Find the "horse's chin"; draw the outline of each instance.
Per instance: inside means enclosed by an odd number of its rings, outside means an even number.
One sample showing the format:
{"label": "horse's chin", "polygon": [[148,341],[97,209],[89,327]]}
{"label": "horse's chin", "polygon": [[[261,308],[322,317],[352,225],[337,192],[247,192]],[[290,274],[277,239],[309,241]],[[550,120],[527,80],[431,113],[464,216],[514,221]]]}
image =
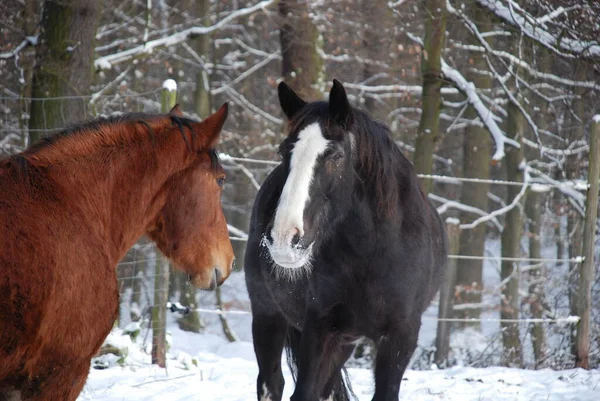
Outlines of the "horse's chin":
{"label": "horse's chin", "polygon": [[272,245],[268,246],[269,252],[274,263],[279,267],[283,269],[306,269],[310,267],[313,254],[312,251],[312,243],[308,248],[304,249],[303,248],[285,247],[275,247]]}
{"label": "horse's chin", "polygon": [[310,264],[311,256],[312,255],[308,255],[308,256],[300,258],[300,259],[292,261],[286,260],[285,261],[281,260],[276,260],[274,257],[273,260],[277,266],[286,269],[302,269],[306,267]]}

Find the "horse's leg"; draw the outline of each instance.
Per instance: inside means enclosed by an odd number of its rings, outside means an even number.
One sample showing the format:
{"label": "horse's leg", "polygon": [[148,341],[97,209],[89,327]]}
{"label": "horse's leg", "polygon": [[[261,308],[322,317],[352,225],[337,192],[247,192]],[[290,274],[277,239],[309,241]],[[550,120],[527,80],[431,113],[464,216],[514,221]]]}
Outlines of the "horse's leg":
{"label": "horse's leg", "polygon": [[351,355],[355,347],[354,345],[340,345],[332,354],[329,366],[329,374],[323,377],[329,377],[325,385],[321,394],[321,400],[331,401],[335,399],[334,395],[334,391],[341,391],[346,392],[342,378],[342,369],[345,363]]}
{"label": "horse's leg", "polygon": [[306,319],[303,326],[299,349],[297,353],[298,357],[297,365],[298,371],[298,375],[295,390],[290,401],[314,401],[319,399],[323,391],[327,381],[333,371],[332,368],[335,364],[333,360],[337,353],[336,351],[340,346],[339,341],[338,332],[331,327],[331,316],[327,315],[319,318],[316,311],[310,308],[307,311]]}
{"label": "horse's leg", "polygon": [[318,388],[319,370],[319,366],[322,362],[324,340],[322,334],[318,328],[318,319],[314,310],[308,308],[306,317],[303,328],[298,351],[297,370],[298,369],[296,386],[290,401],[313,401],[318,400],[320,393]]}
{"label": "horse's leg", "polygon": [[396,330],[390,331],[380,340],[377,350],[375,373],[375,393],[372,401],[398,401],[401,380],[410,360],[410,359],[416,348],[420,323],[413,323]]}
{"label": "horse's leg", "polygon": [[259,372],[257,380],[257,393],[259,401],[280,401],[282,397],[284,382],[281,366],[281,358],[286,336],[287,324],[283,316],[279,315],[263,316],[265,315],[254,315],[252,323],[252,328],[254,348],[259,368]]}

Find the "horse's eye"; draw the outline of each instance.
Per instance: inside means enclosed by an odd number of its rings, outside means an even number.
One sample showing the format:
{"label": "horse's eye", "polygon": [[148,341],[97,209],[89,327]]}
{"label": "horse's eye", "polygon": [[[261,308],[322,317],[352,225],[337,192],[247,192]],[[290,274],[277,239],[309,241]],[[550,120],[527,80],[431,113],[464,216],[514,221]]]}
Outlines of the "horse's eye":
{"label": "horse's eye", "polygon": [[223,177],[221,177],[217,179],[217,183],[221,188],[223,187],[225,182],[225,178]]}
{"label": "horse's eye", "polygon": [[332,162],[337,163],[343,158],[343,154],[341,153],[336,153],[331,156],[331,158]]}

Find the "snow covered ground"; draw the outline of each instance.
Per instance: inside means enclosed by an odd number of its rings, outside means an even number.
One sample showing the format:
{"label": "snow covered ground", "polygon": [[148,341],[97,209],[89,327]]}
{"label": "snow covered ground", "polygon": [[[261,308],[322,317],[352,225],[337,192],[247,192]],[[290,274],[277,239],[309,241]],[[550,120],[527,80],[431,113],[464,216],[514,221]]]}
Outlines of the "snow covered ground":
{"label": "snow covered ground", "polygon": [[[195,335],[172,328],[173,345],[170,351],[167,370],[149,365],[149,355],[129,355],[130,360],[125,367],[114,366],[104,370],[92,369],[86,386],[78,400],[110,401],[167,400],[255,401],[255,383],[257,368],[251,343],[247,341],[228,343],[219,336],[212,334]],[[557,401],[562,400],[585,401],[600,401],[600,371],[571,370],[561,371],[542,370],[533,371],[503,368],[477,368],[455,367],[444,370],[420,371],[409,370],[405,376],[400,395],[400,400],[430,401],[436,400],[453,401],[493,401],[501,400],[522,401]],[[374,391],[371,370],[353,368],[349,371],[355,395],[362,401],[370,400]],[[284,399],[288,399],[294,389],[292,379],[286,365],[284,372],[286,379]]]}
{"label": "snow covered ground", "polygon": [[[258,372],[251,341],[251,317],[247,315],[229,315],[227,319],[241,341],[230,343],[225,341],[217,315],[202,314],[207,327],[203,335],[181,331],[176,324],[176,314],[169,313],[168,331],[171,345],[168,355],[168,365],[165,370],[150,364],[149,347],[150,337],[144,330],[137,339],[137,344],[132,344],[130,338],[115,330],[106,341],[129,351],[124,361],[117,361],[118,357],[106,356],[100,359],[111,367],[103,370],[92,369],[85,388],[78,401],[165,400],[255,401],[255,381]],[[498,367],[480,368],[459,366],[442,370],[410,370],[406,373],[400,394],[400,400],[431,401],[497,401],[502,400],[521,401],[600,401],[600,370],[523,370]],[[459,335],[452,338],[453,346],[477,353],[490,346],[494,333],[499,333],[499,322],[485,322],[481,328],[483,333]],[[226,308],[247,311],[249,307],[243,273],[234,273],[223,287],[223,299]],[[373,394],[372,370],[360,366],[355,362],[349,370],[353,390],[359,401],[370,400]],[[418,345],[425,349],[433,343],[436,327],[434,319],[437,314],[437,305],[432,305],[425,314]],[[497,263],[485,262],[484,279],[486,287],[492,287],[499,282]],[[284,372],[286,380],[284,399],[289,399],[293,391],[293,381],[284,361]],[[214,309],[214,293],[201,293],[201,308]],[[487,245],[486,255],[498,255],[499,247],[491,240]],[[486,311],[482,317],[497,318],[498,311]],[[483,297],[491,303],[496,302],[491,295]]]}

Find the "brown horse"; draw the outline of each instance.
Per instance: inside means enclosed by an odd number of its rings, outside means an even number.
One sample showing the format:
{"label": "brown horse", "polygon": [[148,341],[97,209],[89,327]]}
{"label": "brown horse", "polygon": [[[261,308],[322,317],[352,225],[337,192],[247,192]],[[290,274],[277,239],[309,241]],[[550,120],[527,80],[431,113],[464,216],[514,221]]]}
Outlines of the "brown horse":
{"label": "brown horse", "polygon": [[35,145],[25,152],[0,161],[0,400],[75,400],[83,387],[88,374],[91,360],[108,334],[117,315],[118,295],[115,266],[141,235],[147,234],[177,267],[188,273],[194,286],[212,290],[229,276],[234,258],[220,201],[224,175],[214,148],[227,115],[226,103],[214,114],[200,123],[183,117],[177,105],[168,115],[132,114],[90,122],[67,130]]}

